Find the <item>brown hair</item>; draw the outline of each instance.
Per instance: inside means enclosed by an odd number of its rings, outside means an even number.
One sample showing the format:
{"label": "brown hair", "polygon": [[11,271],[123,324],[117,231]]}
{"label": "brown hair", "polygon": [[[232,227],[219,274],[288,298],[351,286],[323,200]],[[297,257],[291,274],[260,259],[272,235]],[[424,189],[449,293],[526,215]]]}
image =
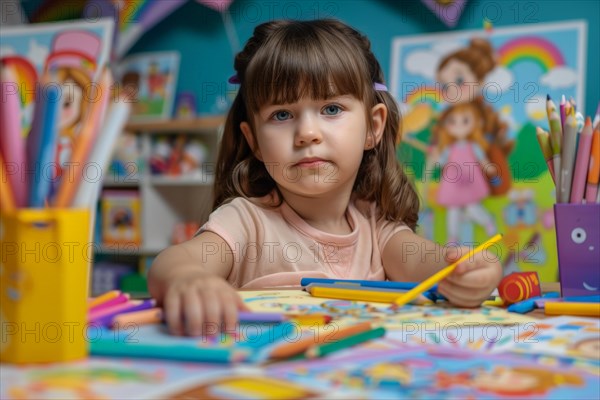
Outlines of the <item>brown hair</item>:
{"label": "brown hair", "polygon": [[445,110],[440,117],[438,122],[434,128],[434,134],[438,139],[438,145],[441,150],[454,143],[457,140],[449,134],[446,128],[446,119],[454,113],[467,110],[471,110],[476,120],[473,131],[468,135],[466,139],[479,145],[484,152],[488,149],[488,144],[483,135],[484,121],[482,116],[478,107],[472,103],[462,103],[453,106]]}
{"label": "brown hair", "polygon": [[473,38],[470,42],[468,47],[462,48],[450,54],[443,58],[438,67],[438,71],[444,68],[447,63],[452,60],[455,59],[468,65],[471,70],[480,82],[482,82],[486,75],[496,67],[496,61],[493,49],[489,41],[481,38]]}
{"label": "brown hair", "polygon": [[[234,66],[241,85],[227,117],[217,162],[213,209],[236,197],[260,197],[279,190],[262,162],[255,157],[240,129],[240,123],[246,121],[253,126],[252,117],[263,105],[293,103],[304,97],[321,100],[337,95],[350,94],[364,102],[365,113],[378,103],[383,103],[389,111],[382,138],[375,148],[365,151],[353,189],[353,198],[376,202],[379,216],[391,221],[402,221],[414,230],[417,224],[419,204],[417,193],[400,166],[396,157],[395,145],[400,134],[400,114],[393,98],[387,91],[375,91],[372,84],[376,82],[383,83],[383,72],[371,50],[369,40],[357,31],[339,21],[327,19],[309,21],[293,21],[281,20],[264,23],[256,27],[253,34],[241,52],[236,55]],[[367,117],[369,129],[372,121]]]}
{"label": "brown hair", "polygon": [[[79,105],[79,113],[75,121],[69,126],[63,128],[61,135],[70,137],[73,139],[76,135],[75,129],[78,123],[82,121],[87,112],[88,99],[93,95],[89,92],[95,88],[91,84],[92,81],[85,71],[81,69],[73,67],[62,67],[57,69],[56,73],[56,77],[59,82],[63,83],[70,79],[74,81],[81,89],[82,93],[81,103]],[[66,92],[61,95],[66,96]]]}

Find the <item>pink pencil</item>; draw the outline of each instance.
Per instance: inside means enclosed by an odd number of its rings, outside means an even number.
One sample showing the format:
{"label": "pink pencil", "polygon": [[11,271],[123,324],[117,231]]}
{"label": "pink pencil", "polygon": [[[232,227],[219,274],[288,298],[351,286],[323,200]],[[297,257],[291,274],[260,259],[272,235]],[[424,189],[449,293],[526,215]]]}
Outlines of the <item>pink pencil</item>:
{"label": "pink pencil", "polygon": [[591,146],[592,142],[592,125],[590,117],[587,117],[583,130],[581,132],[577,149],[576,158],[576,162],[573,179],[570,199],[570,203],[582,203],[585,189],[588,172],[588,167],[590,159]]}
{"label": "pink pencil", "polygon": [[26,160],[25,155],[26,154],[25,143],[22,134],[20,101],[19,98],[18,87],[12,67],[8,66],[4,66],[1,71],[0,79],[4,98],[2,100],[3,104],[0,108],[0,149],[4,160],[6,177],[13,192],[15,207],[25,207],[27,204],[27,185],[22,178]]}
{"label": "pink pencil", "polygon": [[128,294],[123,293],[119,295],[100,304],[93,306],[89,308],[88,312],[91,313],[107,308],[113,307],[113,306],[127,302],[130,298],[129,294]]}
{"label": "pink pencil", "polygon": [[115,305],[111,307],[107,307],[97,311],[88,313],[88,321],[93,322],[100,319],[105,316],[122,312],[130,308],[137,306],[143,302],[139,301],[128,301],[128,302]]}
{"label": "pink pencil", "polygon": [[565,95],[562,95],[561,100],[559,106],[559,110],[560,114],[562,131],[564,132],[566,117],[566,112],[565,108],[566,104],[566,100]]}

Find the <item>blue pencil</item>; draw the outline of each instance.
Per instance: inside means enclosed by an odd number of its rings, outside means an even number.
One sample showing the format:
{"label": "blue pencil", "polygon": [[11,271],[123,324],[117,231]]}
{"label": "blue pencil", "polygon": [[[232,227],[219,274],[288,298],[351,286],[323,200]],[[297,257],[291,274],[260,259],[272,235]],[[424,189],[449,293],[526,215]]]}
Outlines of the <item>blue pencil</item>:
{"label": "blue pencil", "polygon": [[[409,290],[420,284],[413,282],[405,282],[383,281],[352,280],[319,278],[301,278],[301,286],[304,287],[312,283],[317,283],[334,284],[338,283],[343,284],[352,284],[360,286],[376,288],[384,288],[400,290]],[[437,290],[437,284],[430,289],[431,292]]]}
{"label": "blue pencil", "polygon": [[46,91],[46,93],[35,107],[43,107],[43,109],[38,115],[43,115],[43,122],[39,129],[41,130],[39,140],[32,139],[31,145],[38,146],[30,152],[36,154],[36,158],[28,161],[30,165],[34,166],[35,175],[29,184],[29,206],[33,208],[43,208],[51,189],[52,181],[53,164],[55,156],[58,131],[58,123],[60,112],[60,94],[56,85],[49,85]]}

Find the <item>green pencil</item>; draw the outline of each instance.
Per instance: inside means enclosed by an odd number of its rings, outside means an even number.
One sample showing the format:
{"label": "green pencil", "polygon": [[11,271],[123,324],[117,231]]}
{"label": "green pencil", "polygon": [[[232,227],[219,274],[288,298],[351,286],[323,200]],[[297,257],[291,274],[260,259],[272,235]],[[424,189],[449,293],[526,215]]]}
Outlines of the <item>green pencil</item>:
{"label": "green pencil", "polygon": [[358,333],[331,343],[313,346],[305,351],[306,358],[316,358],[325,356],[331,353],[351,347],[361,343],[384,336],[385,332],[385,327],[380,327]]}

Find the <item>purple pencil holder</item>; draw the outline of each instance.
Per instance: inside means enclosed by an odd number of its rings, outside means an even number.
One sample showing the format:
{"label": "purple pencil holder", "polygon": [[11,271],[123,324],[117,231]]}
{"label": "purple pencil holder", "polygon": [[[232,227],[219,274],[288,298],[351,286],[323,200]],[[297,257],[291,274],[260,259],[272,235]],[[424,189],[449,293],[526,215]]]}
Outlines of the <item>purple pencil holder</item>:
{"label": "purple pencil holder", "polygon": [[580,296],[600,294],[600,204],[568,204],[555,204],[554,210],[558,252],[559,272],[562,296]]}

